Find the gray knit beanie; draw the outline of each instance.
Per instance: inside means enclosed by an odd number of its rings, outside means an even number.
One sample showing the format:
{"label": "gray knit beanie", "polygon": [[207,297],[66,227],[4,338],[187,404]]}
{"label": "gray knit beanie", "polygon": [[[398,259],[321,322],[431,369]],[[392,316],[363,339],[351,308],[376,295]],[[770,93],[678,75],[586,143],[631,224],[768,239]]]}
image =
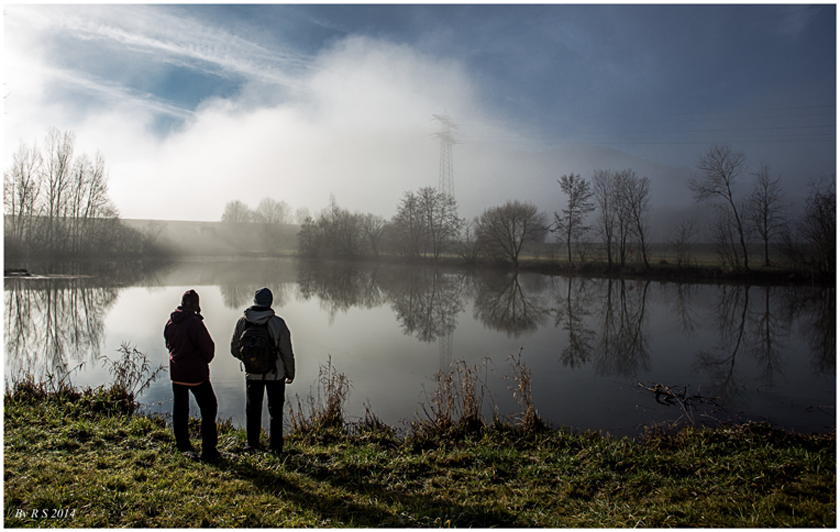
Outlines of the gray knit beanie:
{"label": "gray knit beanie", "polygon": [[271,291],[267,288],[261,288],[255,292],[254,300],[254,304],[258,306],[265,307],[271,307],[273,300],[273,296]]}

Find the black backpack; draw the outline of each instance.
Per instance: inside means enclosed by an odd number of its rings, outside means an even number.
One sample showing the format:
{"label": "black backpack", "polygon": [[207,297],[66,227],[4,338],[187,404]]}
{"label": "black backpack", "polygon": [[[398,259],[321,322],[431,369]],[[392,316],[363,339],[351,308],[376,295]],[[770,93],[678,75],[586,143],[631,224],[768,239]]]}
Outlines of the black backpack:
{"label": "black backpack", "polygon": [[263,374],[276,371],[276,352],[275,343],[268,329],[268,322],[261,325],[246,321],[244,329],[240,336],[239,358],[243,363],[247,372],[253,374]]}

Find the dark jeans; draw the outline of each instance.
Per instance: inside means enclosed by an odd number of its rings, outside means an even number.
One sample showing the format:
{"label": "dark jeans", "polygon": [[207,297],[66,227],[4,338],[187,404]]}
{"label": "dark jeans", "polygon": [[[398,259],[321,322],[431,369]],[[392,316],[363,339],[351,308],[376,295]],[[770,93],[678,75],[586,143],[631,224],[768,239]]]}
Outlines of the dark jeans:
{"label": "dark jeans", "polygon": [[202,454],[212,454],[216,451],[217,439],[216,417],[218,409],[217,400],[210,382],[207,381],[196,386],[189,386],[173,383],[174,400],[173,405],[173,430],[177,446],[180,451],[193,450],[189,440],[188,428],[189,412],[189,393],[192,393],[200,410],[201,418]]}
{"label": "dark jeans", "polygon": [[274,450],[283,450],[283,411],[285,396],[285,381],[255,380],[246,379],[246,428],[248,445],[255,448],[259,446],[259,440],[262,424],[262,413],[263,397],[267,394],[270,421],[269,440],[269,449]]}

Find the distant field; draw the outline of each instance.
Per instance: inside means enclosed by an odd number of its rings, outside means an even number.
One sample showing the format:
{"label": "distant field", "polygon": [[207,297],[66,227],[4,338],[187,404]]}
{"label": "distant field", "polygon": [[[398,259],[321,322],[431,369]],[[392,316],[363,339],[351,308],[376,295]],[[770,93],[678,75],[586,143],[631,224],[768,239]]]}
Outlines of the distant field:
{"label": "distant field", "polygon": [[[253,223],[234,225],[218,222],[124,219],[124,224],[142,231],[159,231],[160,237],[173,245],[179,254],[208,256],[265,255],[285,255],[296,252],[297,236],[300,226],[295,224],[273,225]],[[715,267],[721,264],[713,243],[696,243],[691,246],[688,259],[688,267]],[[525,249],[521,259],[542,261],[555,259],[561,262],[565,261],[565,249],[562,244],[546,243],[539,249]],[[646,249],[650,265],[676,264],[676,257],[672,245],[665,243],[650,243]],[[606,255],[601,245],[593,242],[584,260],[589,263],[606,263]],[[751,248],[751,266],[760,269],[763,262],[761,246],[754,244]],[[639,248],[627,256],[627,265],[641,264],[642,257]],[[771,248],[771,260],[777,263],[780,257],[780,249]]]}
{"label": "distant field", "polygon": [[122,221],[127,225],[142,231],[160,231],[161,238],[171,243],[179,253],[193,255],[277,254],[286,253],[295,250],[297,243],[298,224],[274,225],[252,223],[233,225],[217,222],[174,221],[158,220],[126,219]]}

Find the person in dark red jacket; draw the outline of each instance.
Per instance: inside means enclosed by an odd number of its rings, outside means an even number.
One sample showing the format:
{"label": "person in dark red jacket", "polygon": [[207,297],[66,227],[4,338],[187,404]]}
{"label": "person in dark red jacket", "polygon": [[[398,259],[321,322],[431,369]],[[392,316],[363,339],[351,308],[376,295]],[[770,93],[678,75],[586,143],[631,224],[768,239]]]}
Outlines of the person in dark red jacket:
{"label": "person in dark red jacket", "polygon": [[203,318],[200,313],[199,296],[194,290],[189,290],[182,295],[181,305],[172,312],[164,330],[164,336],[170,355],[170,377],[172,381],[174,398],[173,405],[173,430],[178,450],[191,456],[196,454],[190,442],[188,431],[189,409],[189,392],[193,394],[201,412],[202,459],[212,461],[221,455],[216,449],[217,441],[216,419],[218,408],[217,400],[209,379],[209,363],[214,359],[215,345],[203,322]]}

